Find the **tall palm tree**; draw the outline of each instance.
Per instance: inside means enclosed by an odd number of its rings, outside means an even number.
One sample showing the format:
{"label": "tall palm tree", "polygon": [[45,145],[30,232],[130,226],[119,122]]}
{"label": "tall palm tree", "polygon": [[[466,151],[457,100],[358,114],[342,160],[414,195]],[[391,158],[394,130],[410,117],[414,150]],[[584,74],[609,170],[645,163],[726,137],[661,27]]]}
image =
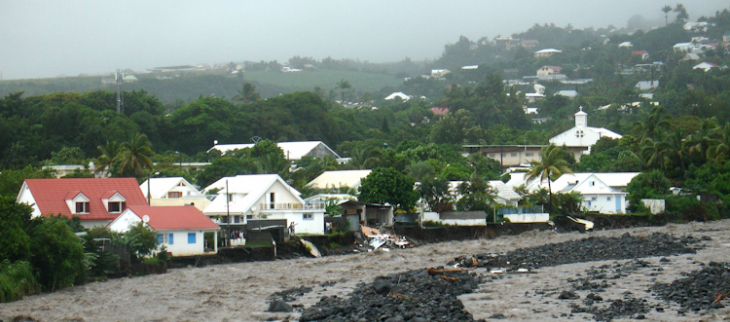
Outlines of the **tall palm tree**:
{"label": "tall palm tree", "polygon": [[95,173],[100,174],[106,171],[110,174],[113,170],[112,168],[119,160],[121,155],[122,147],[118,142],[114,141],[108,141],[105,145],[101,145],[97,146],[97,148],[101,154],[96,160],[95,165]]}
{"label": "tall palm tree", "polygon": [[665,26],[669,25],[668,24],[668,13],[672,11],[672,7],[668,5],[665,5],[661,10],[665,15]]}
{"label": "tall palm tree", "polygon": [[259,94],[256,91],[256,87],[250,83],[246,82],[243,86],[241,90],[239,90],[237,95],[232,98],[233,101],[241,101],[246,104],[258,101],[260,98]]}
{"label": "tall palm tree", "polygon": [[719,128],[716,117],[702,120],[700,124],[700,128],[696,131],[688,136],[686,140],[688,142],[690,154],[698,154],[703,157],[709,158],[711,153],[710,150],[711,145],[718,132],[718,128]]}
{"label": "tall palm tree", "polygon": [[567,153],[561,148],[551,143],[550,145],[541,149],[539,161],[531,161],[532,169],[528,171],[526,177],[528,181],[539,177],[541,181],[547,179],[549,195],[550,211],[552,211],[553,195],[551,188],[551,181],[558,178],[565,173],[574,173],[569,167],[569,165],[565,158]]}
{"label": "tall palm tree", "polygon": [[662,132],[658,132],[656,140],[648,137],[643,140],[641,146],[641,155],[645,166],[652,168],[657,168],[662,170],[666,170],[666,163],[670,155],[670,144],[668,140],[664,140],[665,138]]}
{"label": "tall palm tree", "polygon": [[129,173],[133,174],[137,178],[141,177],[144,168],[152,169],[153,163],[152,165],[151,157],[155,154],[152,150],[151,145],[146,135],[137,133],[132,138],[129,142],[122,143],[120,159],[122,163],[119,170],[119,174]]}
{"label": "tall palm tree", "polygon": [[378,162],[377,152],[371,148],[354,148],[350,153],[350,161],[347,163],[348,167],[356,169],[367,169],[372,168],[373,164]]}
{"label": "tall palm tree", "polygon": [[344,103],[344,96],[345,90],[352,88],[352,85],[347,80],[341,79],[342,80],[337,83],[337,87],[340,89],[342,102]]}

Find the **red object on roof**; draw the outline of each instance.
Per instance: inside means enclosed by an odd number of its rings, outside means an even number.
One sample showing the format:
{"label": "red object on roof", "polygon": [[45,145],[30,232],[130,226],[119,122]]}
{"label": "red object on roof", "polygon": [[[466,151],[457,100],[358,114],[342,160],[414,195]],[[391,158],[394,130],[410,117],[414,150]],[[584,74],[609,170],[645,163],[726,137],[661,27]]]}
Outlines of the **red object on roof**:
{"label": "red object on roof", "polygon": [[440,115],[438,116],[445,115],[449,112],[449,108],[443,107],[432,107],[431,110],[434,115]]}
{"label": "red object on roof", "polygon": [[194,206],[156,206],[152,207],[145,205],[138,205],[127,207],[141,219],[146,215],[150,218],[148,224],[153,230],[184,230],[207,229],[219,229],[220,227],[198,209]]}
{"label": "red object on roof", "polygon": [[647,54],[647,51],[646,50],[642,50],[640,51],[632,51],[631,54],[632,56],[637,55],[642,55]]}
{"label": "red object on roof", "polygon": [[[27,179],[25,183],[30,191],[41,214],[46,215],[62,215],[69,218],[76,214],[83,220],[113,220],[121,213],[109,213],[102,201],[117,192],[126,199],[125,203],[127,207],[134,205],[146,205],[147,202],[135,178],[76,178],[72,179]],[[80,193],[89,199],[89,213],[73,214],[66,201],[75,198]]]}

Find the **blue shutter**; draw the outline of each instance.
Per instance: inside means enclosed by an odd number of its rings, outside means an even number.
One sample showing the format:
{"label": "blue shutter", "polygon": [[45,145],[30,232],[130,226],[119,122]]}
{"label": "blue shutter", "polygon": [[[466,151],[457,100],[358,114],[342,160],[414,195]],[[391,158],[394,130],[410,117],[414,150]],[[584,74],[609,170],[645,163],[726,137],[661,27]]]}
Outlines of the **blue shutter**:
{"label": "blue shutter", "polygon": [[171,232],[169,235],[168,242],[169,245],[173,245],[174,241],[173,235],[174,236]]}
{"label": "blue shutter", "polygon": [[188,233],[188,244],[195,244],[196,242],[196,233]]}
{"label": "blue shutter", "polygon": [[162,244],[162,234],[157,234],[157,238],[158,244]]}

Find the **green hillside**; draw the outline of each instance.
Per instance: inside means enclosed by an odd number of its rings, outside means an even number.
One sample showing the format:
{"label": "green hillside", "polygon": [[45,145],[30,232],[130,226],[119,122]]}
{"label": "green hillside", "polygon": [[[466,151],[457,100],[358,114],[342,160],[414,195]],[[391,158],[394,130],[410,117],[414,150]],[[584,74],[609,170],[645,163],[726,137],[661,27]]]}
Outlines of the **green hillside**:
{"label": "green hillside", "polygon": [[[201,95],[231,98],[240,90],[243,82],[250,82],[255,85],[263,98],[299,91],[311,91],[317,86],[327,92],[335,88],[338,81],[345,78],[352,86],[352,92],[377,92],[387,86],[399,86],[403,80],[390,75],[347,70],[333,70],[323,69],[293,73],[284,73],[277,71],[260,71],[246,72],[243,77],[216,71],[193,71],[143,74],[135,75],[140,81],[124,83],[123,91],[139,90],[143,89],[166,103],[182,100],[186,102],[197,100]],[[72,92],[83,93],[98,90],[116,90],[116,84],[101,84],[102,76],[79,76],[75,77],[36,79],[12,80],[0,81],[0,95],[5,96],[10,93],[24,92],[26,96],[36,96],[56,92]]]}

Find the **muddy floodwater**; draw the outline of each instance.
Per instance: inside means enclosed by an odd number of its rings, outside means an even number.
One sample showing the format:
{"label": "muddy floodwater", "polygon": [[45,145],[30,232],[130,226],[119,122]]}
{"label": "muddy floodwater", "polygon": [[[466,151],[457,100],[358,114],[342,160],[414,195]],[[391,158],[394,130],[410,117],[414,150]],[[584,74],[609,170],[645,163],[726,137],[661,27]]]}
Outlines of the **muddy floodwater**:
{"label": "muddy floodwater", "polygon": [[[648,289],[656,282],[670,282],[713,261],[730,262],[730,220],[709,223],[671,224],[661,227],[635,228],[593,232],[585,234],[573,233],[560,234],[549,231],[536,231],[493,239],[438,243],[410,249],[338,256],[316,259],[302,259],[220,265],[200,268],[173,269],[162,275],[118,279],[70,288],[54,293],[27,297],[20,301],[0,305],[0,319],[6,321],[16,316],[26,316],[41,321],[250,321],[297,319],[300,313],[269,313],[266,298],[275,292],[303,286],[314,289],[290,304],[310,307],[324,295],[346,297],[358,283],[371,283],[376,276],[416,269],[441,266],[459,256],[505,252],[520,248],[587,238],[591,236],[611,237],[629,233],[633,236],[648,236],[655,232],[664,232],[678,236],[710,237],[695,254],[671,256],[668,261],[658,257],[643,258],[652,265],[616,280],[600,295],[604,298],[619,298],[628,292],[646,299],[650,305],[662,305],[664,312],[651,311],[645,314],[646,321],[716,321],[730,318],[730,308],[723,308],[678,314],[679,305],[656,298]],[[580,313],[571,315],[571,301],[561,300],[555,294],[570,287],[569,279],[580,277],[590,268],[606,264],[615,265],[632,260],[581,263],[539,268],[532,274],[516,274],[502,275],[483,284],[474,293],[461,296],[461,301],[476,320],[500,315],[510,321],[571,320],[592,320],[592,315]],[[491,276],[485,268],[471,268],[474,272]]]}

